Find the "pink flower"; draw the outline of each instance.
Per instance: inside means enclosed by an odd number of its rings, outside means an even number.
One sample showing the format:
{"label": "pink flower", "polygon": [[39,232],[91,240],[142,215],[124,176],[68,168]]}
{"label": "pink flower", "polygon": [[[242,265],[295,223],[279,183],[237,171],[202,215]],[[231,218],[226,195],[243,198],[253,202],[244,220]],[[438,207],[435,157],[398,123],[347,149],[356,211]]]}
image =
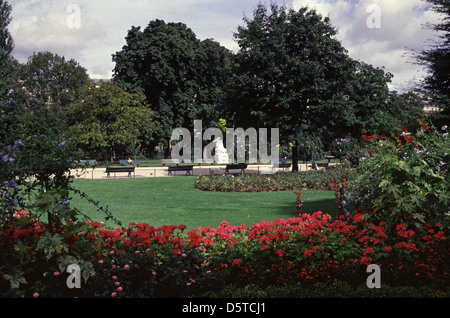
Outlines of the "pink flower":
{"label": "pink flower", "polygon": [[39,292],[38,294],[37,292],[33,294],[33,298],[38,298],[39,296]]}
{"label": "pink flower", "polygon": [[276,252],[277,255],[281,257],[285,255],[285,251],[281,249],[278,249]]}
{"label": "pink flower", "polygon": [[124,270],[127,270],[127,272],[130,268],[131,267],[127,264],[125,265],[124,266]]}
{"label": "pink flower", "polygon": [[118,287],[117,290],[118,292],[122,292],[123,290],[123,288],[122,287]]}
{"label": "pink flower", "polygon": [[117,297],[117,293],[115,292],[114,291],[111,295],[111,298],[113,298]]}

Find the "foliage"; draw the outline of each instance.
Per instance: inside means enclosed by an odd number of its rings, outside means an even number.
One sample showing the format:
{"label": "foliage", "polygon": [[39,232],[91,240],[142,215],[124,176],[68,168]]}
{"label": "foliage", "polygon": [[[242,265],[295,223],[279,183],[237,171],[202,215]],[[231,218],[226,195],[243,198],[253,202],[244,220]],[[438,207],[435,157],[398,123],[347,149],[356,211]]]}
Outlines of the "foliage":
{"label": "foliage", "polygon": [[337,138],[332,141],[329,149],[330,155],[342,161],[342,160],[347,158],[347,155],[351,153],[351,152],[358,144],[357,140],[353,138]]}
{"label": "foliage", "polygon": [[[66,234],[62,232],[49,234],[49,228],[26,214],[17,219],[15,226],[3,228],[0,237],[0,247],[5,258],[2,264],[4,274],[0,279],[2,296],[47,297],[193,297],[217,292],[228,286],[244,287],[250,284],[258,288],[275,288],[295,283],[305,287],[332,282],[340,282],[356,288],[365,285],[367,277],[366,268],[368,264],[379,264],[382,269],[383,284],[395,287],[427,287],[444,291],[448,290],[448,267],[449,253],[447,235],[441,226],[428,224],[416,229],[410,224],[399,224],[394,233],[387,235],[385,222],[372,223],[362,214],[331,220],[331,216],[317,211],[311,215],[305,214],[293,219],[277,219],[271,222],[262,222],[248,226],[231,226],[225,221],[217,228],[198,228],[183,234],[186,229],[184,225],[155,228],[146,224],[131,223],[127,228],[108,229],[96,222],[84,223],[85,228]],[[62,269],[75,259],[86,271],[81,289],[69,289]],[[89,259],[91,267],[80,261]],[[71,224],[61,230],[70,230]]]}
{"label": "foliage", "polygon": [[241,175],[219,175],[212,172],[207,176],[200,176],[196,178],[195,187],[200,190],[207,191],[236,192],[248,192],[297,190],[300,186],[301,189],[311,189],[332,190],[331,184],[331,180],[333,176],[333,171],[337,170],[341,173],[348,171],[349,178],[356,177],[352,170],[338,166],[328,169],[324,169],[316,171],[288,172],[284,172],[280,171],[275,174],[268,175],[252,173]]}
{"label": "foliage", "polygon": [[[273,4],[267,9],[263,4],[259,4],[254,11],[253,18],[244,18],[245,26],[239,27],[235,37],[240,48],[236,56],[239,62],[228,87],[229,122],[233,125],[251,125],[255,127],[279,127],[282,139],[280,143],[286,145],[292,142],[293,170],[298,171],[298,156],[314,156],[317,154],[299,150],[305,140],[317,144],[317,128],[314,124],[320,108],[324,101],[339,93],[343,85],[342,81],[350,64],[350,60],[341,44],[334,37],[336,33],[328,18],[323,18],[313,10],[302,8],[298,11]],[[304,144],[304,148],[309,148]]]}
{"label": "foliage", "polygon": [[433,44],[417,53],[417,62],[426,67],[429,72],[423,83],[423,88],[430,94],[432,101],[442,108],[445,115],[446,124],[448,123],[450,108],[449,74],[450,70],[450,5],[448,1],[444,0],[425,0],[432,5],[432,10],[436,12],[442,16],[442,20],[438,23],[431,26],[433,30],[437,33],[440,41],[434,41]]}
{"label": "foliage", "polygon": [[11,54],[13,50],[14,46],[14,41],[10,33],[7,28],[11,20],[10,14],[12,9],[10,4],[4,0],[0,0],[0,101],[4,98],[9,87],[5,81],[8,74],[8,69],[11,58]]}
{"label": "foliage", "polygon": [[315,283],[311,285],[307,285],[296,283],[290,283],[285,286],[266,286],[262,288],[254,284],[249,285],[242,287],[232,286],[226,286],[221,290],[207,293],[201,297],[216,298],[241,298],[245,299],[254,298],[292,298],[296,299],[301,298],[334,298],[332,299],[343,298],[351,299],[360,298],[413,298],[449,298],[449,292],[440,291],[428,286],[415,288],[409,287],[392,287],[382,283],[382,288],[378,289],[370,289],[365,286],[353,287],[346,282],[337,282]]}
{"label": "foliage", "polygon": [[[411,218],[416,222],[422,224],[426,222],[448,222],[450,185],[449,181],[448,164],[450,145],[447,131],[442,132],[428,127],[425,123],[421,122],[422,128],[414,135],[405,128],[396,141],[384,137],[364,136],[369,140],[371,148],[358,166],[359,176],[351,190],[350,199],[363,209],[372,211],[372,217],[388,222],[389,226],[394,226]],[[444,125],[443,129],[448,129]]]}
{"label": "foliage", "polygon": [[[18,139],[8,145],[9,140],[2,140],[0,147],[0,247],[2,258],[0,265],[3,279],[0,283],[5,290],[5,296],[20,297],[24,296],[21,287],[36,279],[35,274],[40,271],[38,277],[47,278],[45,270],[54,270],[55,275],[69,262],[80,265],[85,276],[92,272],[92,260],[100,245],[88,246],[85,239],[89,234],[86,223],[87,217],[70,206],[68,190],[72,179],[68,170],[74,165],[73,154],[74,150],[71,144],[54,135],[24,135],[22,139]],[[3,118],[7,123],[16,116],[14,109],[21,104],[15,101],[11,96],[3,109]],[[39,289],[51,289],[54,296],[60,296],[61,281],[55,285],[52,282],[35,287]],[[74,240],[80,243],[77,247],[73,247]],[[7,282],[11,289],[3,285]]]}
{"label": "foliage", "polygon": [[65,57],[49,52],[37,52],[28,58],[28,62],[20,67],[20,78],[23,88],[29,96],[38,100],[44,105],[50,108],[54,111],[62,111],[72,103],[78,101],[82,94],[88,83],[88,78],[87,70],[81,66],[74,59],[66,60]]}
{"label": "foliage", "polygon": [[105,82],[100,83],[92,83],[85,96],[83,101],[71,105],[68,112],[70,119],[69,123],[68,136],[78,147],[87,153],[97,153],[97,156],[104,156],[106,162],[112,158],[113,152],[126,152],[131,147],[135,147],[139,148],[151,141],[159,125],[154,118],[154,114],[143,95],[127,93],[113,83]]}
{"label": "foliage", "polygon": [[156,114],[156,118],[163,125],[159,130],[158,141],[167,146],[173,129],[183,127],[192,130],[194,119],[202,120],[210,127],[216,126],[221,112],[222,87],[227,80],[231,65],[231,53],[216,42],[210,39],[202,41],[198,40],[192,30],[182,23],[166,23],[161,20],[149,21],[148,26],[143,30],[139,27],[132,27],[126,38],[126,44],[121,51],[113,55],[113,60],[116,64],[114,69],[113,82],[129,93],[136,93],[145,95]]}

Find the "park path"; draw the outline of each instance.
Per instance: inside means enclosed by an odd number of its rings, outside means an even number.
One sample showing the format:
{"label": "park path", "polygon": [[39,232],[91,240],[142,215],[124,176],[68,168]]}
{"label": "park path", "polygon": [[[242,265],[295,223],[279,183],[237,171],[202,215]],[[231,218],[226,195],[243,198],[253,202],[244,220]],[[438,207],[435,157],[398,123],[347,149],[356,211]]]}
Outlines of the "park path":
{"label": "park path", "polygon": [[[129,178],[127,173],[116,173],[115,177],[113,174],[108,178],[105,172],[106,168],[88,168],[84,170],[71,170],[71,175],[75,177],[75,179],[112,179]],[[136,167],[135,172],[132,176],[132,178],[142,178],[165,177],[171,177],[184,176],[186,175],[185,171],[175,172],[169,175],[166,167]],[[212,169],[217,174],[224,174],[225,170],[225,165],[216,165],[212,166],[194,166],[193,171],[193,176],[208,175]],[[257,173],[271,166],[269,165],[249,165],[245,172],[248,173]],[[299,164],[299,171],[306,171],[307,168],[305,164]],[[308,168],[309,171],[312,168]]]}

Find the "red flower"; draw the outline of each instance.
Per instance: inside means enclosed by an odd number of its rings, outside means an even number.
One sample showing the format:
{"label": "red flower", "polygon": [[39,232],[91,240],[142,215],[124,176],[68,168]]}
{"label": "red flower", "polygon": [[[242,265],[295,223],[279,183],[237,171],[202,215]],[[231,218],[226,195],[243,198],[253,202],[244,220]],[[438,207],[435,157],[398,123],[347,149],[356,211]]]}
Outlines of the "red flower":
{"label": "red flower", "polygon": [[364,221],[364,217],[363,215],[358,213],[358,214],[355,215],[353,219],[354,219],[355,223],[362,223]]}
{"label": "red flower", "polygon": [[281,249],[278,249],[276,252],[277,255],[281,257],[285,255],[285,251]]}
{"label": "red flower", "polygon": [[241,262],[242,264],[242,259],[234,259],[232,263],[232,267],[233,266],[237,265],[235,266],[240,266]]}
{"label": "red flower", "polygon": [[363,265],[370,265],[372,261],[372,258],[364,256],[360,259],[360,263]]}
{"label": "red flower", "polygon": [[369,247],[367,247],[363,253],[363,255],[371,254],[374,253],[374,252],[373,248]]}
{"label": "red flower", "polygon": [[313,251],[311,250],[308,250],[304,251],[304,257],[306,258],[312,255],[313,253]]}

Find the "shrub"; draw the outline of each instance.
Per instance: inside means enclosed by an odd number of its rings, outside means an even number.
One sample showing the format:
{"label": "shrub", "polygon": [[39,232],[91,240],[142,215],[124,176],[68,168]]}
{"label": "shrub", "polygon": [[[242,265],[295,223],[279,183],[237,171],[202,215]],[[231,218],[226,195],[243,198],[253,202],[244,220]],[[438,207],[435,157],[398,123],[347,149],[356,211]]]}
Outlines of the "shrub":
{"label": "shrub", "polygon": [[[330,216],[320,212],[286,220],[278,219],[271,222],[263,222],[250,226],[231,226],[225,222],[217,229],[207,227],[185,232],[185,226],[166,226],[155,228],[146,224],[130,224],[127,228],[107,229],[97,222],[84,223],[84,228],[63,227],[61,232],[53,232],[43,223],[37,222],[24,212],[25,216],[21,217],[13,228],[3,229],[0,239],[0,247],[3,258],[0,282],[3,297],[92,297],[193,297],[216,292],[229,286],[242,287],[250,285],[260,288],[271,286],[275,288],[295,283],[307,289],[319,283],[342,282],[353,288],[366,287],[366,268],[368,264],[380,264],[382,272],[382,285],[420,287],[426,286],[436,290],[448,291],[449,255],[447,237],[440,225],[427,225],[419,231],[412,231],[407,223],[399,227],[395,235],[387,236],[384,223],[374,224],[368,222],[362,214],[331,220]],[[72,262],[81,266],[83,279],[81,289],[69,289],[66,284],[65,269]],[[313,295],[321,296],[324,289],[317,289]]]}
{"label": "shrub", "polygon": [[235,175],[217,175],[212,172],[207,176],[200,176],[196,178],[195,187],[200,190],[207,191],[234,192],[253,192],[274,191],[295,190],[299,188],[305,189],[332,190],[331,181],[334,171],[345,172],[349,179],[355,178],[356,176],[353,170],[344,166],[333,166],[328,169],[324,169],[316,171],[290,172],[279,172],[275,174],[266,175],[253,173],[234,176]]}
{"label": "shrub", "polygon": [[406,222],[412,219],[422,225],[427,222],[440,222],[448,225],[448,220],[450,201],[450,182],[448,170],[448,164],[450,149],[449,135],[430,128],[422,122],[422,129],[414,135],[409,133],[405,127],[397,140],[391,140],[383,137],[377,138],[372,136],[368,139],[372,148],[368,152],[367,157],[363,158],[358,168],[359,175],[351,190],[350,198],[357,206],[366,211],[371,211],[371,216],[387,222],[389,227],[394,227],[399,223]]}
{"label": "shrub", "polygon": [[379,289],[370,289],[364,286],[355,288],[344,282],[329,282],[327,283],[316,283],[310,286],[306,286],[298,283],[291,283],[286,286],[269,286],[262,288],[255,285],[249,285],[242,287],[232,286],[226,286],[223,290],[208,293],[204,295],[205,297],[216,298],[294,298],[446,298],[450,297],[450,293],[443,291],[434,289],[427,286],[423,287],[392,287],[388,285],[384,285]]}

